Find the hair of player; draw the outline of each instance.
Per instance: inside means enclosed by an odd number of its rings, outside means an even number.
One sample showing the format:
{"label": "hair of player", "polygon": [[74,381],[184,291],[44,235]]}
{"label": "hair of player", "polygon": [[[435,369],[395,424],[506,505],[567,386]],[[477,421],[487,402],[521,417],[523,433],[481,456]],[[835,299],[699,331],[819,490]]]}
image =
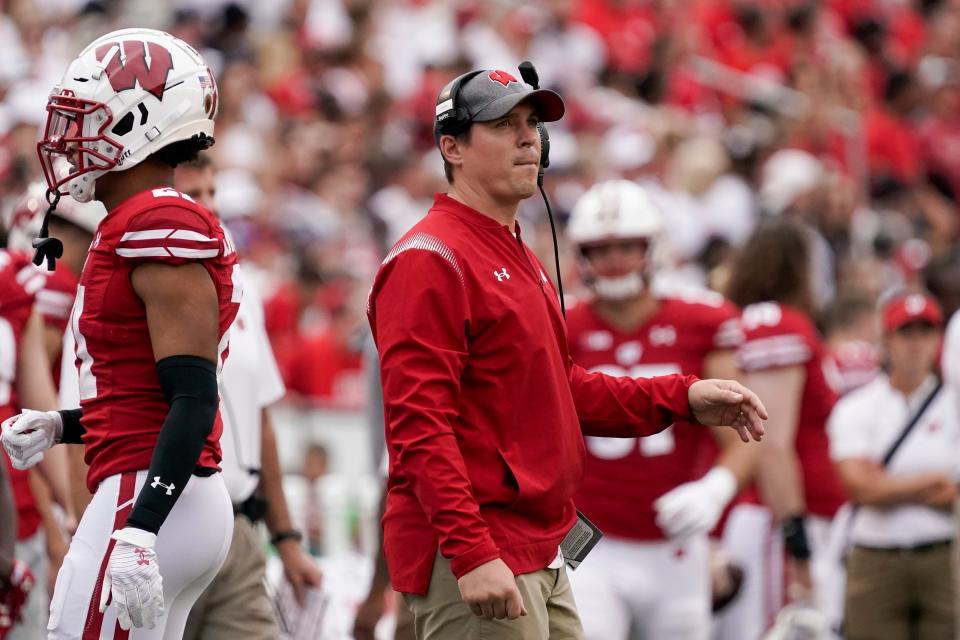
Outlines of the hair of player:
{"label": "hair of player", "polygon": [[823,314],[822,323],[826,334],[853,327],[860,319],[867,315],[872,315],[876,313],[877,307],[876,302],[873,297],[863,291],[851,289],[840,292]]}
{"label": "hair of player", "polygon": [[160,149],[151,156],[163,162],[172,168],[176,168],[179,165],[197,160],[200,153],[211,147],[214,143],[214,138],[201,133],[188,139],[175,142]]}
{"label": "hair of player", "polygon": [[198,171],[202,171],[213,167],[213,160],[207,152],[201,150],[194,159],[189,160],[182,162],[178,165],[178,168]]}
{"label": "hair of player", "polygon": [[729,299],[742,308],[758,302],[776,302],[799,308],[810,315],[814,309],[810,268],[809,232],[798,223],[784,218],[764,220],[755,230],[734,260],[727,291]]}
{"label": "hair of player", "polygon": [[[453,165],[445,158],[441,149],[441,155],[443,159],[444,174],[449,185],[454,183]],[[454,135],[454,138],[461,144],[469,144],[472,130],[472,122],[465,130]]]}

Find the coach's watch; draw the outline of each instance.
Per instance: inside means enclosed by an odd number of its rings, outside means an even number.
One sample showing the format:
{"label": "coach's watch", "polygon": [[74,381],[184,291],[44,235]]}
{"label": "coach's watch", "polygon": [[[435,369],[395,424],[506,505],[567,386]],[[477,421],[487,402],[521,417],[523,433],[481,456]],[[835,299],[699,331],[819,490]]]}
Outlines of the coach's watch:
{"label": "coach's watch", "polygon": [[302,533],[298,530],[294,529],[288,529],[275,533],[271,539],[271,544],[275,546],[284,541],[289,540],[301,541],[303,537]]}

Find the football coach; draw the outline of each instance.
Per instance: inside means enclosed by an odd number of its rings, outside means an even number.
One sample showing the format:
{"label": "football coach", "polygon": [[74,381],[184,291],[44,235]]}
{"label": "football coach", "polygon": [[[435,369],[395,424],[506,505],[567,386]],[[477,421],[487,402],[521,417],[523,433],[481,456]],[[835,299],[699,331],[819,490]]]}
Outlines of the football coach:
{"label": "football coach", "polygon": [[384,547],[393,585],[413,611],[418,639],[579,639],[583,637],[559,545],[578,520],[572,497],[584,471],[584,435],[634,437],[655,434],[677,420],[735,427],[744,440],[761,438],[766,411],[757,396],[737,382],[674,375],[640,380],[588,372],[570,360],[559,298],[541,263],[524,242],[516,216],[519,203],[536,192],[541,159],[540,123],[559,120],[565,111],[561,97],[552,91],[531,89],[507,71],[483,70],[460,75],[441,91],[436,108],[435,137],[445,165],[449,189],[389,252],[376,276],[369,298],[368,316],[379,353],[389,465],[387,505],[383,520]]}

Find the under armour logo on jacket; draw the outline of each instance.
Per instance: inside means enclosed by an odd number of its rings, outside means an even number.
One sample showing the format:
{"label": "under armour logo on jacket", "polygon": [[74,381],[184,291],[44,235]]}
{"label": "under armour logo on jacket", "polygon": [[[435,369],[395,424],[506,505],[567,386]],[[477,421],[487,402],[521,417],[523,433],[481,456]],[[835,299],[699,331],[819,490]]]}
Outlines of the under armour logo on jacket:
{"label": "under armour logo on jacket", "polygon": [[511,276],[507,272],[506,268],[502,267],[500,272],[494,271],[493,274],[497,279],[497,280],[501,282],[506,279],[509,280]]}
{"label": "under armour logo on jacket", "polygon": [[160,476],[154,476],[154,481],[149,485],[153,488],[163,487],[166,491],[166,495],[171,496],[175,488],[175,484],[166,485],[159,480],[161,480]]}

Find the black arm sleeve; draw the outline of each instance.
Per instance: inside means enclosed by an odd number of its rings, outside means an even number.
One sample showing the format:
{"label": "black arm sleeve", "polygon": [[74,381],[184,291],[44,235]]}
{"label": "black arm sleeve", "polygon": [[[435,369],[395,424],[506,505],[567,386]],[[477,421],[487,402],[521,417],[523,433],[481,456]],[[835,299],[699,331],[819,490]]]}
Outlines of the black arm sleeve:
{"label": "black arm sleeve", "polygon": [[63,431],[60,443],[69,444],[83,444],[82,437],[85,433],[85,430],[81,423],[82,409],[72,409],[70,410],[63,410],[59,411],[63,424]]}
{"label": "black arm sleeve", "polygon": [[183,490],[198,462],[206,439],[213,429],[218,407],[218,390],[215,363],[197,356],[179,355],[161,359],[156,366],[160,383],[170,407],[152,456],[146,483],[139,495],[126,525],[157,533]]}

